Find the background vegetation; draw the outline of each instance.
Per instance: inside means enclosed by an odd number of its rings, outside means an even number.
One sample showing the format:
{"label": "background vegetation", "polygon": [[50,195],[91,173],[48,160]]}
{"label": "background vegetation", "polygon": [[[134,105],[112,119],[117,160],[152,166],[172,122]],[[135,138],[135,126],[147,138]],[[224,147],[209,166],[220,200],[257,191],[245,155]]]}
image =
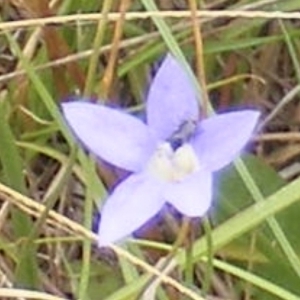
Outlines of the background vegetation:
{"label": "background vegetation", "polygon": [[[300,145],[299,122],[300,114],[299,97],[300,85],[299,0],[274,0],[146,1],[114,0],[94,1],[1,0],[0,4],[1,14],[0,33],[0,257],[1,299],[110,299],[300,299],[300,241],[299,234],[300,194],[299,163]],[[59,103],[71,98],[85,98],[125,108],[140,116],[149,84],[161,59],[168,52],[172,52],[193,74],[202,92],[201,105],[204,112],[211,106],[217,111],[248,107],[255,107],[263,112],[257,133],[248,149],[249,154],[216,175],[213,206],[207,218],[193,222],[191,230],[194,240],[187,238],[187,244],[173,253],[171,249],[180,225],[180,216],[162,214],[161,220],[150,229],[137,232],[139,239],[111,249],[98,249],[95,242],[98,237],[93,232],[97,217],[97,211],[114,185],[125,174],[103,163],[96,163],[88,154],[77,148],[60,112]],[[167,266],[162,272],[162,260],[171,251]]]}

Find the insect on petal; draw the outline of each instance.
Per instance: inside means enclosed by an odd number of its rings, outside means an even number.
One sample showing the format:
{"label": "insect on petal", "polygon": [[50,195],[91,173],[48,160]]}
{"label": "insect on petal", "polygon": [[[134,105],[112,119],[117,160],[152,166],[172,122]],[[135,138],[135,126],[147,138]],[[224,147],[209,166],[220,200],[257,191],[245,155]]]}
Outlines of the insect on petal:
{"label": "insect on petal", "polygon": [[147,113],[147,123],[156,133],[162,140],[169,138],[186,120],[198,120],[199,109],[198,106],[196,93],[186,73],[180,64],[169,54],[168,54],[164,60],[155,77],[150,88],[146,105]]}

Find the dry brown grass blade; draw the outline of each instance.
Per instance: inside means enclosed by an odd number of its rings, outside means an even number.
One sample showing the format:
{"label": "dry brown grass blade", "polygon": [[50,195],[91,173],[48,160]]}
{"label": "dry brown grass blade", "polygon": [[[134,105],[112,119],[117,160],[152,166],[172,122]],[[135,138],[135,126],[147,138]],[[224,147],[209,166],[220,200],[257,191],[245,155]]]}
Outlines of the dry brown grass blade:
{"label": "dry brown grass blade", "polygon": [[[119,247],[114,245],[108,246],[118,255],[123,257],[135,265],[140,267],[147,272],[158,277],[163,282],[172,286],[181,293],[188,296],[192,299],[197,300],[204,300],[197,293],[185,287],[177,281],[167,275],[162,273],[154,267]],[[30,198],[21,194],[6,186],[0,183],[0,200],[11,203],[23,211],[37,218],[46,210],[46,207]],[[70,234],[77,235],[87,238],[94,242],[97,242],[97,235],[79,224],[64,216],[52,210],[48,214],[47,223],[54,228],[59,229]]]}
{"label": "dry brown grass blade", "polygon": [[[296,20],[300,19],[300,12],[266,11],[258,11],[228,10],[196,10],[196,18],[209,18],[213,19],[218,18],[232,18],[261,19],[285,19]],[[54,24],[54,25],[79,22],[96,22],[103,17],[101,13],[87,13],[85,14],[80,14],[39,18],[0,23],[0,30],[11,30],[17,28],[33,27]],[[145,12],[130,12],[126,13],[125,20],[129,21],[141,19],[148,19],[153,17],[170,18],[190,18],[191,14],[190,10],[182,11],[167,11]],[[109,21],[117,21],[120,17],[120,13],[109,13],[107,16]]]}
{"label": "dry brown grass blade", "polygon": [[[71,77],[80,90],[82,90],[84,85],[84,74],[80,69],[76,61],[68,63],[65,67],[56,67],[52,69],[53,73],[53,80],[54,80],[56,89],[60,98],[65,98],[69,94],[69,90],[67,82],[68,77]],[[43,39],[45,43],[50,60],[58,59],[66,56],[72,53],[68,45],[64,39],[55,27],[44,26],[41,28]],[[37,0],[24,1],[24,5],[26,5],[27,10],[31,12],[32,16],[39,17],[48,17],[55,16],[55,10],[49,7],[49,2],[44,0],[43,1]]]}
{"label": "dry brown grass blade", "polygon": [[9,288],[0,288],[0,297],[3,299],[2,297],[5,297],[5,299],[11,298],[14,299],[29,299],[34,300],[32,299],[41,300],[67,300],[67,299],[52,295],[42,292],[13,288],[15,289]]}
{"label": "dry brown grass blade", "polygon": [[119,7],[120,15],[120,19],[116,22],[114,30],[114,34],[112,43],[112,47],[110,53],[109,59],[108,60],[108,64],[104,72],[104,73],[100,86],[101,86],[101,90],[99,94],[99,96],[103,96],[106,100],[109,96],[109,93],[112,87],[112,83],[115,72],[116,65],[119,51],[119,46],[122,39],[124,24],[126,13],[130,6],[131,2],[131,0],[126,0],[121,2]]}

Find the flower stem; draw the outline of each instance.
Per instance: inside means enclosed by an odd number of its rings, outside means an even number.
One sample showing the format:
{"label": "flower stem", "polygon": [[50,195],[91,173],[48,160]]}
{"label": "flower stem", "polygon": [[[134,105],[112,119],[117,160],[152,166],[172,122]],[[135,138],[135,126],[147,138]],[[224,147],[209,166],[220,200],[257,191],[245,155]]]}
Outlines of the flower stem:
{"label": "flower stem", "polygon": [[192,286],[193,282],[193,273],[194,275],[193,268],[193,247],[192,243],[193,241],[192,232],[190,232],[190,234],[188,238],[188,242],[186,245],[186,250],[185,254],[186,258],[185,265],[185,271],[184,276],[185,276],[184,280],[187,286]]}
{"label": "flower stem", "polygon": [[[173,259],[178,249],[184,244],[185,244],[186,238],[188,235],[190,227],[190,218],[184,216],[176,239],[171,250],[168,254],[168,255],[158,262],[159,269],[162,274],[163,274],[168,271],[169,267],[173,264]],[[147,296],[144,295],[149,291],[155,291],[157,287],[161,280],[161,277],[151,276],[145,285],[145,286],[135,299],[143,299]]]}
{"label": "flower stem", "polygon": [[205,216],[203,219],[203,226],[204,228],[207,245],[207,251],[206,255],[207,257],[205,277],[204,278],[202,287],[203,293],[205,297],[209,291],[212,277],[213,273],[213,243],[211,231],[211,225],[209,219]]}

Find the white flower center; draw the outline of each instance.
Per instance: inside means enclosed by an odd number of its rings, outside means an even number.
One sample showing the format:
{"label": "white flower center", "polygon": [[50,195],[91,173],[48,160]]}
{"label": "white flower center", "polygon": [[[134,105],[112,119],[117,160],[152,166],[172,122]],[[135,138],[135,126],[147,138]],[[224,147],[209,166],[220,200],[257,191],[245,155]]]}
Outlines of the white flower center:
{"label": "white flower center", "polygon": [[178,181],[182,180],[186,176],[195,172],[200,168],[200,164],[198,159],[192,147],[188,144],[184,144],[180,147],[175,150],[174,151],[169,143],[164,143],[159,145],[153,156],[151,158],[148,164],[148,171],[158,178],[168,181]]}

